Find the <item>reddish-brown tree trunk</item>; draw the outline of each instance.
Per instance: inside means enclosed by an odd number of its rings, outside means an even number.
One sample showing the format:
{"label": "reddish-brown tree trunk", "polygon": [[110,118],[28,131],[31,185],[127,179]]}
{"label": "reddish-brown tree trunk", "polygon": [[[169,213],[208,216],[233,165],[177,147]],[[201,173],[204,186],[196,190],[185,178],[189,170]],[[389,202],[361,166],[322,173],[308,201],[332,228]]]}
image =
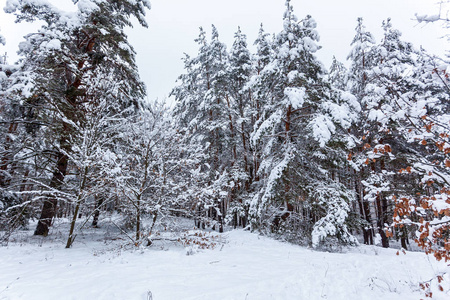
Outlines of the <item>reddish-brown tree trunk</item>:
{"label": "reddish-brown tree trunk", "polygon": [[95,211],[93,217],[92,227],[97,228],[98,228],[98,222],[100,213],[100,209],[102,205],[104,200],[103,196],[96,196],[98,197],[96,203],[95,207]]}
{"label": "reddish-brown tree trunk", "polygon": [[[55,196],[48,196],[44,202],[40,217],[34,235],[38,235],[47,236],[53,219],[56,215],[57,199]],[[57,161],[55,170],[54,170],[50,184],[50,187],[56,190],[60,189],[62,185],[67,171],[68,161],[68,156],[60,152],[58,155],[58,159]]]}
{"label": "reddish-brown tree trunk", "polygon": [[285,142],[288,143],[290,139],[290,134],[289,134],[291,122],[292,107],[293,106],[289,105],[286,113],[285,130]]}

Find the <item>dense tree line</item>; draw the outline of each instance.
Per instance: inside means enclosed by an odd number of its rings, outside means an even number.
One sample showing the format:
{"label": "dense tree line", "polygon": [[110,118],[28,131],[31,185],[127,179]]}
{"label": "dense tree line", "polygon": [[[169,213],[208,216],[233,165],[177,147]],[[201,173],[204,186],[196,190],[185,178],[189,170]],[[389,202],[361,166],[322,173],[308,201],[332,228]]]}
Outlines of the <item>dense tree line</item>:
{"label": "dense tree line", "polygon": [[[201,28],[198,40],[199,46],[197,57],[185,57],[185,70],[172,94],[178,99],[175,114],[181,127],[187,129],[192,138],[204,145],[205,162],[204,173],[210,179],[204,182],[208,196],[201,198],[208,209],[213,206],[218,213],[217,221],[221,222],[221,215],[235,226],[242,225],[298,242],[328,247],[337,244],[355,244],[353,234],[362,233],[366,244],[374,244],[378,239],[385,248],[392,238],[400,240],[403,248],[408,248],[409,239],[414,238],[417,228],[424,234],[416,241],[421,245],[427,244],[430,252],[448,253],[448,201],[445,197],[448,172],[446,165],[445,138],[448,128],[448,78],[445,61],[430,55],[401,40],[400,32],[394,29],[389,19],[382,23],[384,34],[379,44],[365,28],[362,18],[358,20],[348,59],[349,69],[335,59],[328,73],[315,56],[318,38],[315,22],[309,15],[300,21],[294,14],[291,5],[287,0],[282,31],[271,38],[262,28],[255,43],[257,53],[249,54],[244,36],[239,29],[229,54],[218,40],[217,29],[213,27],[210,42]],[[439,222],[439,240],[429,241],[436,232],[422,229]],[[433,205],[438,194],[441,200],[439,209]],[[432,135],[439,136],[440,140],[427,141]],[[212,216],[205,208],[199,215]],[[420,204],[425,206],[423,212],[415,208]],[[431,217],[434,208],[435,218]]]}
{"label": "dense tree line", "polygon": [[[132,15],[145,27],[144,10],[150,6],[147,1],[78,1],[78,12],[71,14],[63,13],[46,4],[41,5],[24,0],[8,2],[7,11],[16,14],[19,21],[38,19],[46,22],[38,33],[27,35],[20,48],[22,59],[15,65],[0,64],[1,109],[0,178],[0,229],[6,234],[27,223],[30,218],[40,218],[35,235],[47,235],[55,217],[70,217],[72,221],[67,243],[69,248],[76,238],[78,214],[82,213],[97,226],[99,214],[106,210],[115,211],[122,217],[124,232],[132,228],[136,234],[128,235],[134,243],[150,242],[156,222],[165,216],[174,215],[192,218],[197,227],[223,231],[225,225],[239,226],[302,244],[331,249],[341,245],[357,245],[355,236],[361,234],[366,245],[380,241],[384,248],[395,238],[407,249],[410,238],[438,258],[449,258],[449,236],[450,210],[449,81],[447,62],[404,41],[389,19],[383,22],[383,36],[378,44],[359,18],[348,58],[348,69],[335,59],[328,71],[317,58],[319,36],[312,16],[298,19],[289,0],[283,18],[283,30],[273,36],[260,29],[253,54],[248,48],[246,36],[238,29],[230,50],[220,41],[217,28],[212,27],[210,39],[201,27],[197,40],[198,54],[183,58],[185,69],[172,93],[177,103],[172,111],[160,103],[148,104],[145,100],[145,89],[139,78],[132,48],[123,32]],[[150,218],[150,225],[143,226],[142,218]]]}

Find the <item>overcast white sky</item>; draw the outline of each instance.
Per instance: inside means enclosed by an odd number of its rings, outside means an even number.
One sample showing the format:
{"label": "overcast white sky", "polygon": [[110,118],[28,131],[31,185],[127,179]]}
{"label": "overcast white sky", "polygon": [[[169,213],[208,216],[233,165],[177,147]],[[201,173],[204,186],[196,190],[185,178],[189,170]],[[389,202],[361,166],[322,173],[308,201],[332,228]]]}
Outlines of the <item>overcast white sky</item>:
{"label": "overcast white sky", "polygon": [[[147,84],[149,100],[166,97],[174,86],[177,78],[183,71],[183,51],[194,56],[197,52],[197,44],[193,41],[198,35],[198,28],[202,25],[209,34],[211,23],[217,26],[222,41],[231,47],[234,33],[239,25],[246,35],[250,47],[258,34],[260,24],[263,23],[266,31],[270,33],[278,33],[281,29],[285,0],[151,0],[152,8],[147,15],[149,29],[137,27],[127,31],[131,42],[138,54],[137,59],[142,80]],[[381,35],[381,21],[391,16],[393,25],[403,33],[404,40],[412,42],[417,48],[421,45],[429,51],[441,55],[449,48],[447,40],[440,38],[444,33],[438,24],[422,25],[414,21],[414,14],[435,14],[439,12],[438,0],[291,0],[296,14],[300,19],[309,13],[318,22],[318,30],[321,37],[320,44],[324,47],[317,53],[325,66],[329,67],[333,54],[339,60],[345,62],[354,33],[357,17],[363,17],[367,28],[379,39]],[[17,57],[14,53],[23,35],[36,29],[36,25],[14,24],[14,17],[6,14],[0,10],[0,32],[7,40],[6,48],[0,45],[0,53],[8,52],[9,62],[13,62]],[[71,0],[52,0],[56,5],[64,7]],[[6,0],[0,0],[0,8],[4,7]]]}

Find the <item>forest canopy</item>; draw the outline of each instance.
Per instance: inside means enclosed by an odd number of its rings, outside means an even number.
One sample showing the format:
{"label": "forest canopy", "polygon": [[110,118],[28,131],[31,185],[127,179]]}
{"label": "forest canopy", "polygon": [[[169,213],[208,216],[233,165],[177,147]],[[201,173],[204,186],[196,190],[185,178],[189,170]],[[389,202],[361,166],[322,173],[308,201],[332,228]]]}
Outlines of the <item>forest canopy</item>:
{"label": "forest canopy", "polygon": [[[144,0],[97,1],[93,0],[75,1],[79,10],[70,13],[61,11],[45,1],[9,0],[4,11],[15,15],[18,22],[44,21],[38,32],[28,34],[20,45],[20,60],[13,64],[0,60],[0,237],[6,243],[15,230],[28,226],[36,219],[35,235],[48,236],[54,219],[67,218],[70,223],[66,246],[70,248],[82,228],[91,224],[95,227],[104,214],[116,214],[119,220],[117,225],[135,246],[151,245],[156,231],[168,216],[188,218],[199,229],[209,228],[221,232],[228,226],[243,228],[317,249],[337,250],[342,246],[377,243],[385,247],[398,240],[404,250],[410,248],[410,239],[438,259],[449,260],[450,192],[450,129],[448,57],[437,57],[405,41],[389,19],[382,22],[383,37],[377,42],[360,17],[356,20],[354,37],[350,45],[346,64],[335,59],[329,69],[316,57],[320,47],[317,25],[313,16],[297,17],[289,0],[282,18],[283,29],[275,34],[265,32],[262,24],[251,53],[245,33],[238,29],[229,48],[222,42],[214,24],[209,35],[202,27],[196,40],[198,53],[183,58],[184,69],[171,93],[177,102],[172,109],[159,101],[146,101],[146,88],[139,76],[134,50],[124,31],[131,23],[131,16],[146,28],[145,14],[151,3]],[[441,17],[417,16],[419,22],[436,22]],[[0,44],[7,42],[0,35]]]}

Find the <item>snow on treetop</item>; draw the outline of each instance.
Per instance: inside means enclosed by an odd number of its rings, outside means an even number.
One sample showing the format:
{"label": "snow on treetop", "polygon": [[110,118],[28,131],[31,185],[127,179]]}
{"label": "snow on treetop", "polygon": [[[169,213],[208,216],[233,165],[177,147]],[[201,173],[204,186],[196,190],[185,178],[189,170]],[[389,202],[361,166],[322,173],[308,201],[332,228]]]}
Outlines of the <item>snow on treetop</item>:
{"label": "snow on treetop", "polygon": [[[93,1],[89,0],[79,0],[77,4],[80,11],[83,13],[89,14],[98,9],[99,9],[98,5]],[[100,1],[98,2],[104,2],[102,1],[104,0]]]}
{"label": "snow on treetop", "polygon": [[320,46],[317,45],[312,38],[308,37],[304,37],[306,38],[303,38],[303,44],[304,48],[308,50],[309,52],[314,53],[320,49]]}
{"label": "snow on treetop", "polygon": [[53,39],[48,42],[43,42],[40,47],[48,50],[60,50],[61,48],[61,41],[57,39]]}
{"label": "snow on treetop", "polygon": [[44,6],[53,7],[50,2],[49,2],[45,0],[7,0],[4,10],[7,13],[12,13],[16,11],[20,5],[39,6]]}
{"label": "snow on treetop", "polygon": [[320,147],[324,147],[326,143],[330,140],[336,129],[336,128],[333,122],[327,117],[323,115],[320,115],[315,118],[312,121],[310,125],[312,129],[312,131],[314,138],[317,142],[319,142]]}
{"label": "snow on treetop", "polygon": [[295,109],[297,109],[303,106],[304,100],[306,93],[306,89],[303,87],[298,88],[294,87],[287,87],[284,91],[284,93],[287,97],[289,104]]}

